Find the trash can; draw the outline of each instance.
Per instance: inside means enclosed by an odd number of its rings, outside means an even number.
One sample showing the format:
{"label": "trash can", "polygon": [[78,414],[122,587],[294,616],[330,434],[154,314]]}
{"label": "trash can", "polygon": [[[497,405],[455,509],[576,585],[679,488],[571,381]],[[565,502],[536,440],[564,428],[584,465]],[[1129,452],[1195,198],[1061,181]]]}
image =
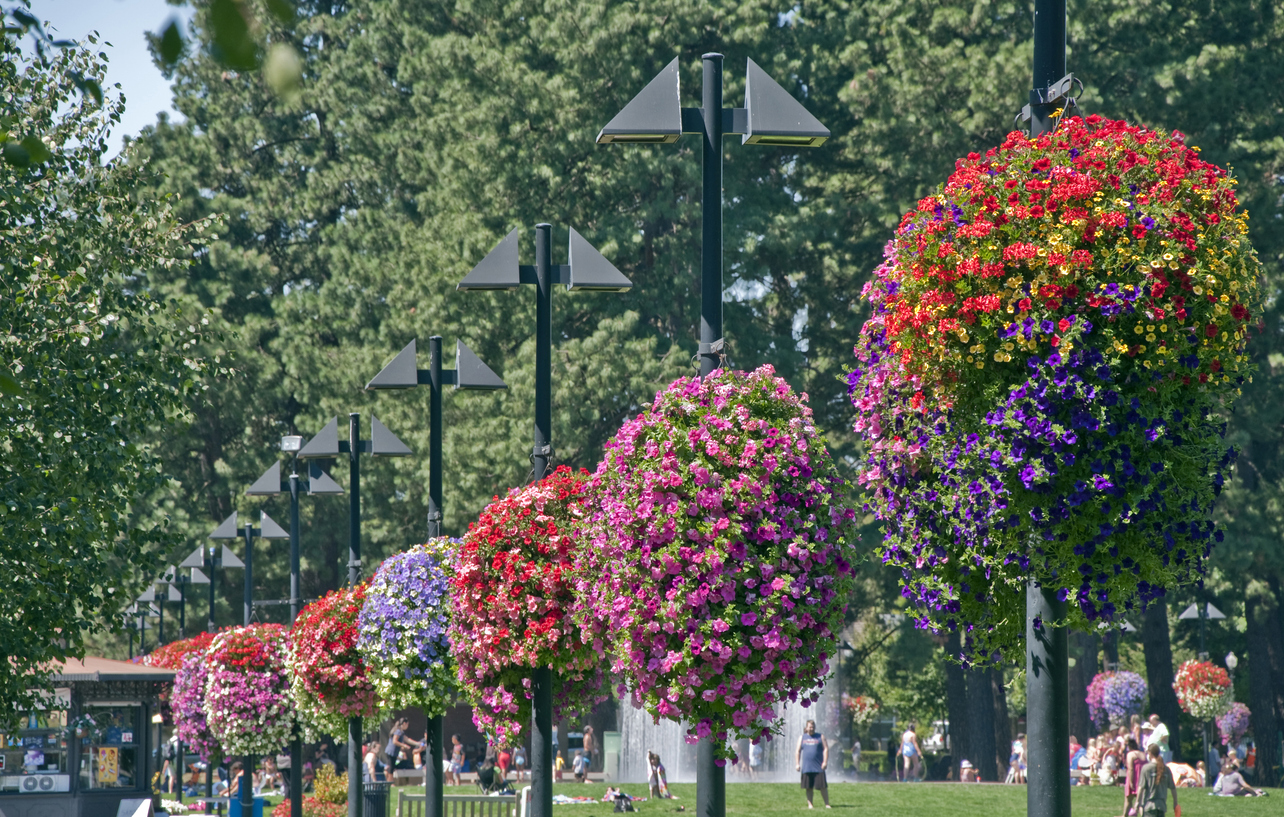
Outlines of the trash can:
{"label": "trash can", "polygon": [[364,782],[363,787],[363,817],[387,817],[389,799],[390,795],[391,783],[387,782]]}
{"label": "trash can", "polygon": [[[228,817],[243,817],[242,813],[243,809],[239,798],[233,798],[229,804],[228,811]],[[253,797],[252,817],[263,817],[265,803],[265,799],[261,797]]]}

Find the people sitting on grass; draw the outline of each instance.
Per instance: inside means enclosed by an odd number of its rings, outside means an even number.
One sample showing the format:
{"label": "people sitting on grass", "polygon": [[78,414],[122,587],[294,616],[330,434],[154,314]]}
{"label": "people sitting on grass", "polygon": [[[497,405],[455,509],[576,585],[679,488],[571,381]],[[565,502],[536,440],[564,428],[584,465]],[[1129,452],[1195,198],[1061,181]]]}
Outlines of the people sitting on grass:
{"label": "people sitting on grass", "polygon": [[1222,767],[1222,772],[1214,787],[1213,793],[1219,796],[1265,796],[1265,792],[1250,785],[1244,780],[1238,761],[1230,758]]}

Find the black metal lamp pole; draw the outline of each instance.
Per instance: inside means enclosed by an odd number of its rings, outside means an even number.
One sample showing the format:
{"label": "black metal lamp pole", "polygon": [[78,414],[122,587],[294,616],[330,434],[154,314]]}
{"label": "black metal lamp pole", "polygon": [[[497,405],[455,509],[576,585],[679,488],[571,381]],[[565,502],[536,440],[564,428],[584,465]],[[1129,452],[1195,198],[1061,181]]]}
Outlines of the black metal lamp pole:
{"label": "black metal lamp pole", "polygon": [[[456,342],[456,370],[443,370],[442,365],[442,337],[434,335],[429,338],[429,369],[417,369],[416,340],[412,341],[366,385],[367,390],[407,389],[420,385],[430,385],[429,495],[427,523],[427,534],[430,539],[441,536],[441,523],[443,516],[442,484],[443,478],[442,449],[442,389],[447,384],[453,384],[458,389],[494,390],[507,388],[503,381],[491,370],[461,341]],[[444,783],[442,771],[443,738],[441,715],[433,715],[426,718],[427,756],[424,763],[425,779],[425,817],[444,817]]]}
{"label": "black metal lamp pole", "polygon": [[[290,626],[297,620],[302,605],[300,573],[301,569],[299,503],[300,489],[306,489],[310,495],[341,495],[344,491],[324,470],[318,462],[309,462],[309,479],[303,481],[297,472],[297,460],[292,465],[292,471],[287,480],[282,480],[280,461],[275,461],[245,493],[252,496],[272,496],[287,492],[290,497],[289,541],[290,545]],[[302,738],[296,733],[290,743],[289,793],[292,817],[302,817]],[[303,438],[299,436],[291,435],[282,438],[280,449],[288,453],[301,451]]]}
{"label": "black metal lamp pole", "polygon": [[[1055,586],[1045,586],[1032,579],[1027,587],[1027,620],[1026,624],[1028,772],[1027,811],[1029,817],[1070,817],[1068,650],[1068,635],[1064,625],[1067,609],[1066,602],[1058,600]],[[1055,100],[1049,90],[1066,75],[1066,0],[1036,0],[1034,24],[1033,83],[1029,94],[1031,138],[1052,132],[1056,125],[1054,112],[1066,104]]]}
{"label": "black metal lamp pole", "polygon": [[[458,286],[459,290],[514,289],[521,284],[534,284],[537,290],[536,327],[535,415],[532,456],[532,480],[537,482],[546,475],[553,455],[551,436],[551,356],[552,346],[551,301],[552,285],[561,283],[572,289],[619,292],[631,289],[632,283],[572,228],[569,232],[568,265],[552,264],[551,224],[536,224],[536,265],[519,265],[518,230],[514,230],[473,269]],[[531,758],[532,792],[532,817],[552,817],[552,769],[554,760],[552,744],[552,672],[548,666],[532,670],[532,753]]]}
{"label": "black metal lamp pole", "polygon": [[[702,108],[681,108],[678,63],[676,58],[599,133],[597,143],[661,144],[674,142],[684,134],[696,134],[702,137],[702,212],[701,311],[698,351],[702,378],[717,369],[724,349],[722,296],[723,234],[722,195],[723,191],[722,142],[724,135],[743,135],[742,143],[794,147],[814,147],[823,144],[831,133],[788,92],[751,60],[747,60],[745,108],[723,108],[723,54],[703,54]],[[697,817],[725,817],[725,767],[717,765],[711,737],[700,741],[697,753]]]}
{"label": "black metal lamp pole", "polygon": [[[300,459],[330,459],[344,452],[349,455],[350,477],[349,543],[348,576],[349,587],[355,587],[361,579],[360,454],[364,453],[373,456],[409,456],[412,452],[376,418],[371,417],[371,436],[369,440],[361,440],[359,428],[360,413],[349,413],[349,430],[348,441],[338,440],[337,417],[333,418],[315,437],[299,450],[296,456]],[[362,718],[356,717],[348,720],[348,817],[361,817],[362,807],[361,747]]]}
{"label": "black metal lamp pole", "polygon": [[[238,515],[235,511],[218,526],[209,538],[215,540],[243,538],[245,543],[245,554],[243,564],[245,579],[243,610],[243,625],[248,627],[253,622],[253,538],[288,538],[289,534],[276,523],[265,513],[261,513],[260,527],[256,529],[250,521],[238,529]],[[252,816],[254,792],[251,782],[253,777],[255,760],[254,755],[246,755],[239,789],[243,817]],[[224,562],[228,562],[225,553]]]}

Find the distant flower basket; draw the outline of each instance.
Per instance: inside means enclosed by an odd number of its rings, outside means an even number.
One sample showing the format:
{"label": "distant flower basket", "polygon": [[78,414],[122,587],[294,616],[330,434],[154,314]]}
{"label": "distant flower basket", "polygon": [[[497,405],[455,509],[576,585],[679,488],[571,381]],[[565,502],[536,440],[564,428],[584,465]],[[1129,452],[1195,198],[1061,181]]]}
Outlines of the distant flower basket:
{"label": "distant flower basket", "polygon": [[1236,745],[1250,727],[1251,712],[1247,706],[1238,702],[1232,702],[1226,712],[1216,718],[1216,722],[1223,745]]}
{"label": "distant flower basket", "polygon": [[209,728],[204,708],[210,666],[207,656],[208,650],[215,637],[214,633],[203,633],[187,640],[184,650],[171,650],[164,660],[170,661],[169,656],[181,656],[170,694],[169,703],[178,737],[189,750],[199,755],[203,761],[209,762],[219,750],[218,742]]}
{"label": "distant flower basket", "polygon": [[510,745],[519,739],[531,718],[529,676],[536,667],[548,667],[554,672],[554,712],[578,712],[601,699],[602,674],[593,647],[583,642],[568,613],[576,595],[566,575],[581,552],[573,531],[584,512],[586,475],[561,465],[544,479],[495,499],[471,525],[456,556],[450,646],[461,691],[472,707],[475,726],[500,745]]}
{"label": "distant flower basket", "polygon": [[595,647],[612,652],[613,670],[625,680],[635,707],[645,708],[653,717],[689,722],[688,741],[712,735],[718,747],[731,737],[758,739],[778,731],[783,708],[789,701],[814,702],[829,671],[851,586],[856,534],[846,492],[806,401],[767,365],[750,373],[721,368],[709,376],[677,379],[609,442],[592,482],[600,500],[584,530],[592,545],[576,574],[582,606],[576,620],[595,637]]}
{"label": "distant flower basket", "polygon": [[367,584],[363,583],[353,588],[336,589],[302,610],[291,632],[291,646],[288,662],[294,704],[303,725],[319,733],[342,734],[346,732],[348,718],[373,718],[380,713],[375,687],[357,645],[359,634],[358,620],[366,598]]}
{"label": "distant flower basket", "polygon": [[1102,697],[1102,703],[1110,726],[1117,728],[1126,724],[1132,715],[1140,714],[1148,689],[1146,682],[1139,674],[1128,671],[1120,671],[1112,674],[1105,684]]}
{"label": "distant flower basket", "polygon": [[1026,584],[1034,577],[1069,602],[1069,625],[1088,630],[1201,575],[1213,542],[1222,540],[1208,516],[1234,458],[1222,442],[1225,415],[1251,369],[1244,350],[1259,295],[1260,264],[1247,239],[1247,215],[1238,208],[1234,180],[1185,144],[1184,136],[1091,117],[1071,120],[1035,140],[1013,132],[1001,147],[961,159],[945,185],[904,216],[863,295],[873,312],[861,332],[848,385],[865,451],[858,473],[867,505],[886,530],[880,556],[903,572],[903,593],[918,607],[917,626],[936,631],[962,629],[967,653],[984,660],[1019,651],[1024,638]]}
{"label": "distant flower basket", "polygon": [[[193,637],[171,642],[160,647],[142,658],[142,664],[173,670],[181,670],[187,656],[194,654],[201,655],[207,650],[214,637],[213,633],[203,632]],[[172,726],[175,722],[172,701],[174,686],[165,689],[160,693],[161,713],[165,724]],[[200,705],[198,700],[195,707],[198,711]]]}
{"label": "distant flower basket", "polygon": [[1110,671],[1095,674],[1087,687],[1085,700],[1088,706],[1090,718],[1098,731],[1104,730],[1109,723],[1109,717],[1105,709],[1103,698],[1106,685],[1115,673]]}
{"label": "distant flower basket", "polygon": [[[278,753],[291,739],[295,724],[294,712],[289,693],[289,680],[285,666],[288,641],[287,631],[279,624],[262,624],[224,630],[215,637],[207,653],[208,671],[205,690],[204,711],[210,732],[229,755],[268,755]],[[188,658],[194,664],[198,663],[194,655]]]}
{"label": "distant flower basket", "polygon": [[1173,686],[1182,709],[1201,721],[1213,720],[1227,711],[1231,705],[1230,692],[1231,684],[1226,670],[1206,661],[1189,660],[1183,663],[1176,674]]}
{"label": "distant flower basket", "polygon": [[358,650],[363,659],[382,705],[391,711],[420,706],[429,716],[442,715],[450,704],[455,684],[454,667],[449,655],[450,573],[454,551],[461,542],[456,539],[438,538],[386,559],[380,566],[367,591],[359,620]]}
{"label": "distant flower basket", "polygon": [[868,696],[849,696],[845,694],[843,698],[843,704],[851,717],[853,725],[858,728],[864,728],[871,724],[877,716],[880,707],[876,700]]}

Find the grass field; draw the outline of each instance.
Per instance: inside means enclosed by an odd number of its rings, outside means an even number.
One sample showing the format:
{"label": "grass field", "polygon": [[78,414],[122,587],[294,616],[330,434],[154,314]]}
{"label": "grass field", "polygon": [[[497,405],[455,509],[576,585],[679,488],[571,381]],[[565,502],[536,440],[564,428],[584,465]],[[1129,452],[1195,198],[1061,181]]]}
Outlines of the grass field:
{"label": "grass field", "polygon": [[[1026,813],[1026,790],[1024,786],[942,783],[901,784],[889,783],[835,783],[830,785],[830,800],[836,817],[940,817],[944,815],[977,815],[981,817],[1023,817]],[[770,783],[732,783],[727,785],[727,817],[772,817],[776,815],[796,815],[806,811],[805,796],[796,784]],[[1267,798],[1214,798],[1200,790],[1181,790],[1178,795],[1184,817],[1284,817],[1284,790],[1274,789]],[[1074,817],[1116,817],[1122,814],[1122,788],[1074,787],[1072,798]],[[680,806],[690,815],[695,807],[695,784],[675,784],[670,788],[679,799],[670,801],[647,801],[636,805],[642,815],[675,814]],[[554,806],[556,817],[614,817],[611,803]],[[554,785],[554,794],[601,797],[605,791],[605,784],[562,784]],[[629,795],[646,796],[646,785],[622,785]],[[817,794],[816,803],[819,811],[822,802]]]}

